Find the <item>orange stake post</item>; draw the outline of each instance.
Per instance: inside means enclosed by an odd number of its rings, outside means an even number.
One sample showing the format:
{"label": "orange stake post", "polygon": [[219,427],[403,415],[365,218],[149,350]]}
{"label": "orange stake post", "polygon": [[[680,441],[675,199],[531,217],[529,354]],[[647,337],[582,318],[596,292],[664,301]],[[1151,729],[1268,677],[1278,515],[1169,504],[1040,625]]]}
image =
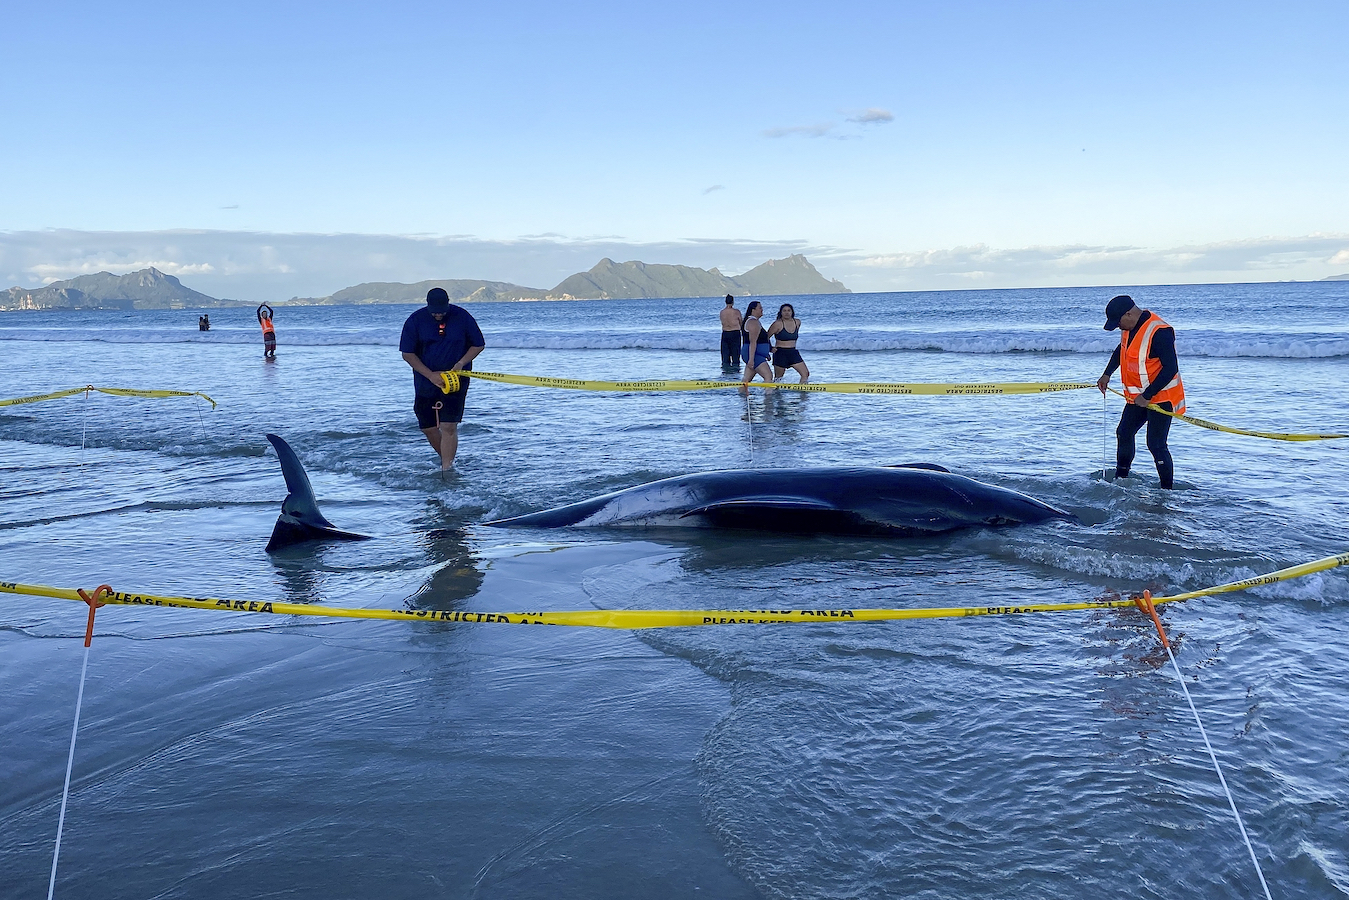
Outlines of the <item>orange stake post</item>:
{"label": "orange stake post", "polygon": [[89,606],[89,611],[84,644],[86,648],[91,646],[96,609],[105,605],[103,598],[111,594],[113,589],[105,584],[98,587],[91,595],[82,589],[76,589],[81,597]]}
{"label": "orange stake post", "polygon": [[1143,596],[1134,600],[1139,609],[1150,616],[1164,646],[1169,650],[1170,646],[1166,633],[1154,606],[1152,600],[1150,591],[1145,590]]}

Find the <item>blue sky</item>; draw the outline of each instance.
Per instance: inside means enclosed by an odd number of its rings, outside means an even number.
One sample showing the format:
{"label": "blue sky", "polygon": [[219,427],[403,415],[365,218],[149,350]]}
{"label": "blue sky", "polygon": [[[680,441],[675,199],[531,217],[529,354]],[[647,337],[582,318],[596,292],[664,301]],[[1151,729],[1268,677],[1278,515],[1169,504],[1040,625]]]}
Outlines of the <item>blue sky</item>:
{"label": "blue sky", "polygon": [[[401,273],[397,246],[413,248],[406,277],[483,277],[547,286],[592,263],[596,247],[627,258],[744,270],[759,251],[804,251],[825,273],[861,290],[1312,278],[1349,271],[1349,53],[1349,3],[790,3],[196,4],[55,2],[6,9],[1,104],[9,135],[0,148],[0,276],[28,286],[95,266],[163,262],[189,282],[281,291],[279,274],[294,293],[322,293],[359,279],[349,235],[370,235],[370,271]],[[275,248],[313,245],[289,264]],[[209,231],[186,242],[165,233]],[[324,264],[325,245],[344,265]]]}

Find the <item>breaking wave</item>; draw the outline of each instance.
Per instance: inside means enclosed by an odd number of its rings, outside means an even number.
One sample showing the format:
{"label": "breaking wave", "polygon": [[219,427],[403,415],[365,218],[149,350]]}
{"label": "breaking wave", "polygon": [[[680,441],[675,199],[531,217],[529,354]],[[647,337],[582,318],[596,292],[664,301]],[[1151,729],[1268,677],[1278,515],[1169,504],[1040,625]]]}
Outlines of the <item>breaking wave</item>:
{"label": "breaking wave", "polygon": [[[1116,340],[1097,329],[1020,329],[1014,331],[958,330],[821,329],[805,333],[799,347],[807,353],[903,351],[972,354],[1037,353],[1093,354],[1111,351]],[[1180,333],[1177,345],[1185,357],[1321,359],[1349,356],[1349,333],[1328,330],[1249,333],[1211,329],[1187,329]],[[631,330],[595,331],[523,330],[518,328],[499,332],[484,329],[488,346],[507,349],[596,350],[650,349],[680,351],[717,352],[719,336],[715,331],[673,335]],[[120,344],[198,343],[208,345],[257,345],[260,338],[251,330],[174,333],[158,329],[133,328],[100,330],[38,329],[0,329],[0,341],[77,342]],[[398,333],[388,328],[356,329],[290,329],[277,335],[282,346],[398,346]]]}

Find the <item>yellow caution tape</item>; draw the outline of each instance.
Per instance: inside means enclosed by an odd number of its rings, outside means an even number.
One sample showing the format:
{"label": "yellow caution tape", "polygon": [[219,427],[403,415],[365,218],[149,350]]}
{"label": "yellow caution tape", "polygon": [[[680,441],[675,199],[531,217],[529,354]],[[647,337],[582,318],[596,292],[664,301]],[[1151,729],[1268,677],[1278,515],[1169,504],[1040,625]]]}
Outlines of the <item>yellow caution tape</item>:
{"label": "yellow caution tape", "polygon": [[[1156,404],[1148,403],[1147,408],[1200,427],[1215,431],[1275,440],[1300,442],[1349,438],[1349,434],[1341,433],[1318,434],[1310,433],[1275,433],[1234,428],[1195,417],[1169,411]],[[1125,394],[1112,388],[1107,389],[1129,402]]]}
{"label": "yellow caution tape", "polygon": [[148,390],[121,388],[97,387],[91,385],[83,387],[43,394],[5,400],[0,400],[0,407],[42,402],[92,392],[97,392],[110,395],[145,398],[160,398],[197,396],[209,401],[213,410],[217,404],[212,398],[201,392],[193,392],[166,390]]}
{"label": "yellow caution tape", "polygon": [[[944,608],[891,609],[700,610],[586,610],[543,612],[493,612],[407,609],[399,610],[359,609],[280,602],[174,597],[113,591],[104,602],[117,605],[138,605],[339,618],[575,626],[629,629],[745,624],[849,623],[1075,611],[1134,607],[1131,598],[1083,602]],[[1248,579],[1173,596],[1151,598],[1154,604],[1173,602],[1271,584],[1349,564],[1349,552]],[[84,602],[76,590],[0,581],[0,593],[23,594]]]}
{"label": "yellow caution tape", "polygon": [[[828,383],[750,382],[752,387],[769,389],[848,394],[955,395],[1013,395],[1051,393],[1095,387],[1095,383],[1077,382],[1028,383],[921,383],[843,382]],[[600,381],[474,371],[442,372],[445,393],[457,390],[459,377],[466,376],[476,379],[516,385],[592,391],[653,392],[693,391],[744,387],[741,381],[704,380]]]}
{"label": "yellow caution tape", "polygon": [[[882,394],[942,396],[1013,395],[1054,393],[1095,387],[1094,383],[1080,382],[997,383],[946,383],[828,382],[803,384],[792,382],[768,383],[755,381],[750,386],[767,389],[846,394]],[[461,376],[507,384],[575,390],[622,392],[668,392],[710,390],[743,387],[743,382],[719,380],[675,380],[605,381],[473,371],[441,372],[444,393],[459,390]],[[1216,431],[1286,441],[1313,441],[1349,438],[1349,434],[1339,433],[1317,434],[1279,433],[1234,428],[1191,416],[1170,412],[1154,404],[1149,404],[1149,408],[1197,426]],[[1122,393],[1111,388],[1111,392],[1123,397]]]}
{"label": "yellow caution tape", "polygon": [[1295,579],[1349,564],[1349,553],[1343,553],[1246,579],[1221,585],[1160,598],[1156,597],[1152,598],[1154,604],[1158,603],[1183,601],[1201,597],[1246,590],[1257,587]]}
{"label": "yellow caution tape", "polygon": [[[896,383],[878,382],[790,383],[751,382],[750,386],[768,389],[847,394],[887,394],[941,396],[1010,395],[1054,393],[1096,387],[1094,383],[1078,382],[1007,383]],[[615,381],[589,380],[475,371],[441,372],[444,393],[459,390],[461,377],[518,385],[578,390],[620,392],[666,392],[710,390],[743,387],[743,382],[719,380],[671,380]],[[1153,403],[1149,408],[1197,426],[1216,431],[1286,441],[1313,441],[1349,438],[1349,434],[1338,433],[1318,434],[1279,433],[1234,428],[1191,416],[1170,412]],[[1111,392],[1123,397],[1122,393],[1110,387]]]}

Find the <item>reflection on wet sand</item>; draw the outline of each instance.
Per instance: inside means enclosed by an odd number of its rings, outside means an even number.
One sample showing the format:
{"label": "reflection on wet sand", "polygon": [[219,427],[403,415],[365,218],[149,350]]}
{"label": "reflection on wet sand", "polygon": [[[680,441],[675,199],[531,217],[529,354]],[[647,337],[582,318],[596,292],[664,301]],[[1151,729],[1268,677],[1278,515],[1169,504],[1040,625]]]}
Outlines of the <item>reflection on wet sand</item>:
{"label": "reflection on wet sand", "polygon": [[268,558],[280,579],[285,601],[298,604],[321,603],[321,577],[325,571],[321,561],[324,545],[315,542],[285,554],[271,554]]}
{"label": "reflection on wet sand", "polygon": [[483,575],[477,554],[469,547],[463,527],[437,529],[426,533],[419,539],[429,560],[436,568],[432,574],[407,601],[409,608],[444,610],[453,609],[463,601],[476,595],[482,587]]}
{"label": "reflection on wet sand", "polygon": [[425,571],[432,573],[403,601],[409,609],[453,610],[480,591],[484,578],[478,552],[470,546],[462,511],[448,511],[431,499],[424,515],[412,523],[409,531],[394,535],[386,535],[360,545],[318,540],[306,542],[266,555],[278,578],[287,602],[307,604],[332,601],[333,592],[348,592],[366,576],[384,572]]}

